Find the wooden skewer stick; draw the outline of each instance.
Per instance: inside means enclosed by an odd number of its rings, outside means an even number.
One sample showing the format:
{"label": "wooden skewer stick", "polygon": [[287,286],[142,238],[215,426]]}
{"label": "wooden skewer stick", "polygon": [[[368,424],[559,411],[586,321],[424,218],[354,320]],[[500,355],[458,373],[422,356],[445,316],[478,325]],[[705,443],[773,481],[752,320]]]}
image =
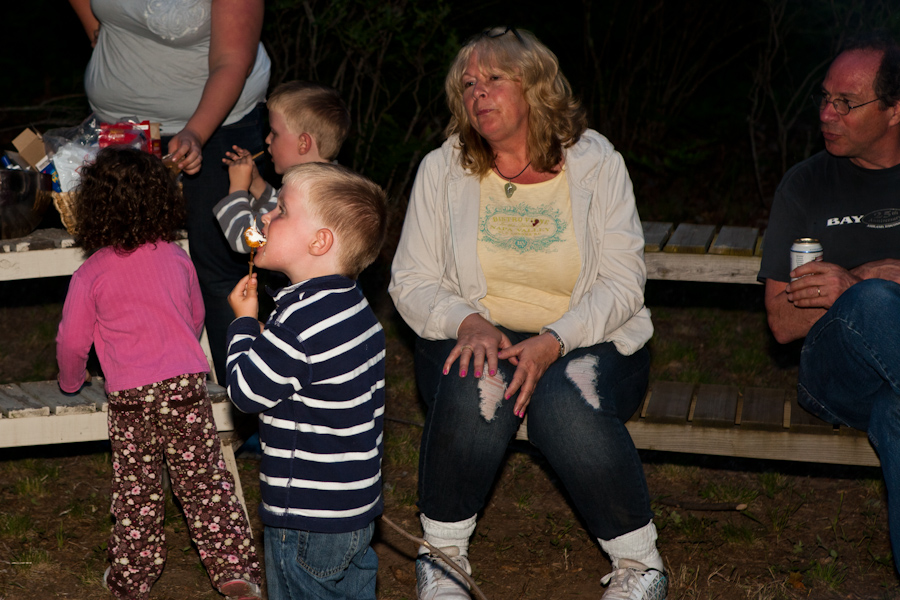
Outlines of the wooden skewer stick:
{"label": "wooden skewer stick", "polygon": [[253,160],[254,160],[261,156],[265,153],[264,149],[263,151],[258,152],[250,157],[252,161]]}
{"label": "wooden skewer stick", "polygon": [[467,573],[448,556],[438,548],[434,546],[422,538],[417,537],[410,534],[405,531],[383,514],[380,519],[404,537],[411,541],[428,548],[431,554],[439,556],[446,564],[462,576],[470,586],[480,600],[488,600],[483,593],[472,577]]}
{"label": "wooden skewer stick", "polygon": [[249,271],[249,275],[252,276],[254,264],[254,258],[255,248],[250,247],[250,252]]}

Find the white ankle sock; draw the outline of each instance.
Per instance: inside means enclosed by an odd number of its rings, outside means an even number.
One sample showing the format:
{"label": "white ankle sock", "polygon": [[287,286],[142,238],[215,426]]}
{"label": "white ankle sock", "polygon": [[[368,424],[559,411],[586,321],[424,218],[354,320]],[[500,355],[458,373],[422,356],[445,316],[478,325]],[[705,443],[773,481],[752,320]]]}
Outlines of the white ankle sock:
{"label": "white ankle sock", "polygon": [[654,524],[651,520],[647,525],[611,540],[598,539],[602,549],[610,556],[614,569],[618,568],[618,559],[628,559],[638,561],[651,568],[664,571],[664,566],[662,558],[656,546],[657,532]]}
{"label": "white ankle sock", "polygon": [[[476,523],[476,515],[460,522],[442,522],[430,519],[423,514],[419,514],[424,532],[424,539],[431,544],[439,548],[450,546],[457,546],[460,556],[467,556],[469,540],[474,531]],[[424,546],[420,546],[419,554],[427,553],[428,549]]]}

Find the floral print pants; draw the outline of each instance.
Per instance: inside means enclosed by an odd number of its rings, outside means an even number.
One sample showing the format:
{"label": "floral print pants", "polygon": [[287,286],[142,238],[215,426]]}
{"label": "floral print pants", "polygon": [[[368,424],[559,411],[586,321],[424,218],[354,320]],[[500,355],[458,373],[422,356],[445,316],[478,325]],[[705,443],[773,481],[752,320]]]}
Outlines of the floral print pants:
{"label": "floral print pants", "polygon": [[145,386],[109,394],[108,426],[112,450],[113,473],[111,510],[114,522],[108,548],[112,565],[106,583],[116,597],[143,600],[148,598],[150,589],[162,572],[166,557],[164,522],[165,499],[161,479],[164,460],[168,466],[172,489],[183,507],[191,537],[199,550],[201,560],[215,588],[235,578],[260,583],[260,568],[244,511],[235,493],[234,480],[224,461],[203,374],[189,374]]}

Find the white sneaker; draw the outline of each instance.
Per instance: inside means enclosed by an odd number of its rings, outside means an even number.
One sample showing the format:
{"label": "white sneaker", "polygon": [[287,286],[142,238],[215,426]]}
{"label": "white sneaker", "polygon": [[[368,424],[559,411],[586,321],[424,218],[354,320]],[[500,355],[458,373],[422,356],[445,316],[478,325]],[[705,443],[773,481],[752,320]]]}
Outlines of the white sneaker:
{"label": "white sneaker", "polygon": [[626,559],[619,559],[617,569],[602,578],[601,583],[609,587],[602,597],[602,600],[666,600],[668,587],[668,581],[665,573],[653,568],[649,568],[642,563]]}
{"label": "white sneaker", "polygon": [[[426,553],[419,555],[416,561],[417,589],[417,600],[472,600],[468,592],[469,586],[461,575],[449,566],[443,559]],[[459,549],[455,546],[440,548],[455,563],[463,569],[467,574],[471,575],[471,567],[467,557],[459,555]]]}

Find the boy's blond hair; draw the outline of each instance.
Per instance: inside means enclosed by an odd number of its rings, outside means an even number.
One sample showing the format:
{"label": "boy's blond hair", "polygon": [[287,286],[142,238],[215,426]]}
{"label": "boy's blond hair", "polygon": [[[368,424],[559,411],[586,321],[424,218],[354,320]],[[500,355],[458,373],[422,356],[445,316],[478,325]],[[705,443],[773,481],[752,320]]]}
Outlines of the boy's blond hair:
{"label": "boy's blond hair", "polygon": [[338,260],[343,275],[354,279],[378,257],[385,238],[387,213],[386,194],[382,188],[367,178],[339,165],[324,163],[306,163],[289,168],[284,174],[283,185],[306,193],[307,208],[314,217],[320,219],[322,225],[330,229],[339,242],[340,252]]}
{"label": "boy's blond hair", "polygon": [[307,133],[314,138],[321,158],[329,162],[335,159],[348,135],[351,124],[351,117],[347,106],[336,89],[317,83],[302,81],[292,81],[281,84],[274,89],[267,101],[267,108],[271,111],[277,111],[283,116],[290,131],[295,134]]}

